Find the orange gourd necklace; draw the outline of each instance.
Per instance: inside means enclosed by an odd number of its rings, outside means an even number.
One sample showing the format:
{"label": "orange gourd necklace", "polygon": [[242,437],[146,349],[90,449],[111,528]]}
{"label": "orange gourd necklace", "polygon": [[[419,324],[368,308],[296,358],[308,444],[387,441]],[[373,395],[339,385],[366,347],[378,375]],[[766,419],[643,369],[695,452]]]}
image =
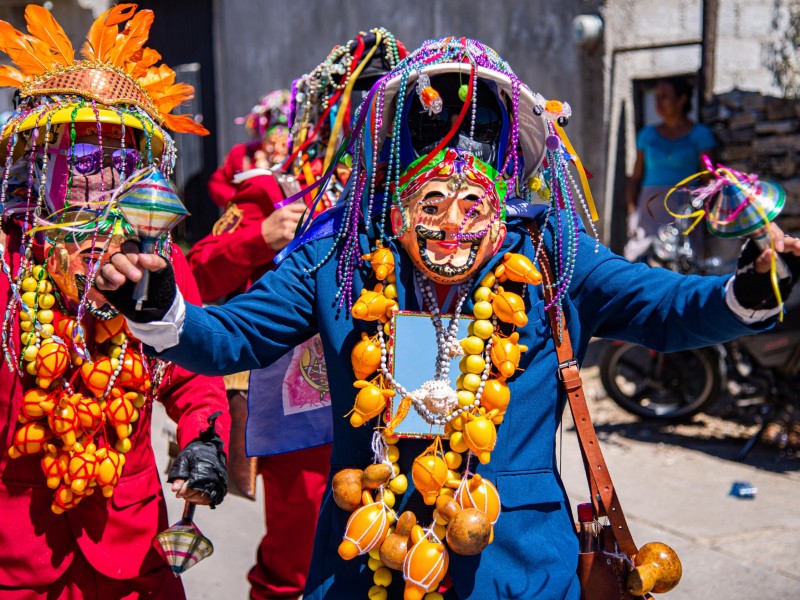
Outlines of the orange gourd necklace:
{"label": "orange gourd necklace", "polygon": [[[398,309],[394,256],[379,244],[375,250],[362,258],[369,261],[377,283],[372,290],[364,289],[350,311],[355,319],[378,322],[375,336],[364,333],[350,355],[358,394],[349,420],[356,428],[381,415],[373,440],[375,463],[364,469],[343,469],[333,477],[333,497],[339,507],[352,512],[338,553],[346,560],[368,553],[368,565],[374,572],[369,599],[386,599],[393,569],[403,572],[406,598],[433,600],[439,597],[436,590],[447,572],[450,551],[465,555],[479,554],[493,538],[493,526],[500,514],[500,497],[494,485],[469,468],[474,456],[481,464],[488,464],[497,438],[496,426],[502,423],[511,397],[507,381],[517,371],[525,346],[520,344],[517,328],[526,326],[527,317],[522,297],[498,284],[540,285],[542,277],[531,261],[521,254],[506,253],[495,269],[484,277],[473,295],[475,320],[470,323],[467,337],[458,341],[456,323],[467,292],[458,299],[453,320],[447,330],[442,324],[434,294],[420,274],[416,274],[437,333],[438,353],[436,378],[411,393],[394,380],[388,366],[392,360],[393,344],[389,320]],[[425,451],[414,459],[411,476],[426,505],[435,506],[431,523],[423,527],[410,510],[398,516],[393,509],[397,494],[405,493],[409,481],[399,468],[400,450],[395,430],[412,408],[432,426],[444,428]],[[450,358],[463,354],[459,364],[461,373],[452,389],[448,377]],[[387,411],[387,401],[397,395],[402,398],[393,415]],[[508,331],[501,333],[501,322]]]}
{"label": "orange gourd necklace", "polygon": [[[111,497],[125,463],[125,454],[131,449],[135,423],[146,404],[153,401],[159,383],[166,374],[165,362],[144,360],[139,342],[130,335],[122,315],[108,320],[92,319],[93,329],[90,343],[83,339],[84,331],[61,303],[44,267],[34,265],[20,271],[19,286],[21,293],[17,302],[20,334],[19,372],[25,389],[18,419],[19,423],[8,452],[12,459],[22,456],[40,455],[47,486],[55,490],[51,509],[58,514],[74,507],[85,497],[100,489],[105,497]],[[7,316],[7,323],[15,318],[13,308]]]}

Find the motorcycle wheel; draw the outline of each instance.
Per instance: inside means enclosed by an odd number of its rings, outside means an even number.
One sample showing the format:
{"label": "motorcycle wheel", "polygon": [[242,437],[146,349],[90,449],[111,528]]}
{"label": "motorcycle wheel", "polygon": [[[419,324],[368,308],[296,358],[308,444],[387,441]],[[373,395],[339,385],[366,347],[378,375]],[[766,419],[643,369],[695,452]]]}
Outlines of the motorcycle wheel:
{"label": "motorcycle wheel", "polygon": [[602,384],[608,394],[620,407],[642,418],[668,422],[675,422],[684,420],[702,411],[719,396],[722,384],[719,368],[719,358],[712,350],[705,348],[669,353],[660,353],[632,343],[611,344],[602,357],[599,365]]}

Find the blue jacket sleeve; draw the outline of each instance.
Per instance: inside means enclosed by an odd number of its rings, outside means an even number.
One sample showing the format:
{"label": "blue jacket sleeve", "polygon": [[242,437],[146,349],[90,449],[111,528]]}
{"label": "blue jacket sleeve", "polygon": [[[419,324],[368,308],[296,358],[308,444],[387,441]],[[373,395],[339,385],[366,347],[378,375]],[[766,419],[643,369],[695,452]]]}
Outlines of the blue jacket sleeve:
{"label": "blue jacket sleeve", "polygon": [[663,268],[653,268],[641,263],[633,264],[602,246],[595,255],[595,240],[582,231],[579,240],[579,252],[570,292],[581,322],[582,342],[593,336],[634,342],[659,351],[674,351],[724,342],[734,338],[755,333],[773,325],[773,320],[749,326],[740,321],[730,310],[725,301],[725,285],[730,276],[713,276],[682,275]]}
{"label": "blue jacket sleeve", "polygon": [[245,293],[236,297],[222,306],[201,308],[187,303],[185,321],[178,345],[163,352],[160,356],[194,372],[210,375],[223,375],[268,366],[296,346],[318,332],[315,305],[315,278],[305,270],[316,264],[315,243],[310,243],[295,251],[276,269],[267,273]]}

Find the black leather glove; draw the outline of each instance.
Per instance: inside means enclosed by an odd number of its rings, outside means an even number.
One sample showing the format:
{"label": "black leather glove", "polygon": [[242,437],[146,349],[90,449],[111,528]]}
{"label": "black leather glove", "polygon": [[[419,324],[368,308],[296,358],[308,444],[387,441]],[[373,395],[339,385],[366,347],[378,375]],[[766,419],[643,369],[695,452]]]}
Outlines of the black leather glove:
{"label": "black leather glove", "polygon": [[227,493],[228,485],[224,444],[215,429],[215,422],[222,412],[216,412],[208,418],[209,428],[201,432],[199,437],[192,441],[179,453],[169,471],[167,480],[170,484],[177,479],[186,480],[189,488],[206,494],[211,500],[211,509],[221,502]]}
{"label": "black leather glove", "polygon": [[177,289],[173,268],[168,261],[167,266],[160,271],[149,273],[148,299],[144,301],[141,310],[136,310],[136,302],[132,299],[136,283],[128,280],[116,290],[99,290],[108,301],[124,316],[130,321],[144,323],[161,320],[172,305],[176,297]]}
{"label": "black leather glove", "polygon": [[[777,300],[770,279],[770,273],[756,273],[755,268],[755,260],[761,255],[762,251],[754,241],[748,240],[743,247],[738,261],[736,275],[733,285],[733,291],[737,300],[742,307],[755,310],[772,309],[778,306]],[[789,295],[796,282],[800,279],[800,258],[791,253],[780,253],[780,257],[784,262],[790,272],[791,276],[779,280],[779,288],[784,301]]]}

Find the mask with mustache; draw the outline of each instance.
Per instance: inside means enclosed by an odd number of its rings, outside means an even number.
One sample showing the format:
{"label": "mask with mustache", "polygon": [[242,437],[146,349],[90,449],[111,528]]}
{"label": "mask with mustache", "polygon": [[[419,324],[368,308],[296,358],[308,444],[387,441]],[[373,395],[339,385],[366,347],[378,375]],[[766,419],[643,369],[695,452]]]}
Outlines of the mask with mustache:
{"label": "mask with mustache", "polygon": [[[431,167],[423,170],[409,181],[401,184],[399,191],[401,206],[392,207],[391,220],[394,233],[418,270],[431,281],[446,285],[462,283],[478,272],[499,249],[505,238],[507,228],[500,217],[507,186],[493,169],[470,154],[454,149],[445,149],[430,162]],[[408,168],[414,169],[415,163]]]}

